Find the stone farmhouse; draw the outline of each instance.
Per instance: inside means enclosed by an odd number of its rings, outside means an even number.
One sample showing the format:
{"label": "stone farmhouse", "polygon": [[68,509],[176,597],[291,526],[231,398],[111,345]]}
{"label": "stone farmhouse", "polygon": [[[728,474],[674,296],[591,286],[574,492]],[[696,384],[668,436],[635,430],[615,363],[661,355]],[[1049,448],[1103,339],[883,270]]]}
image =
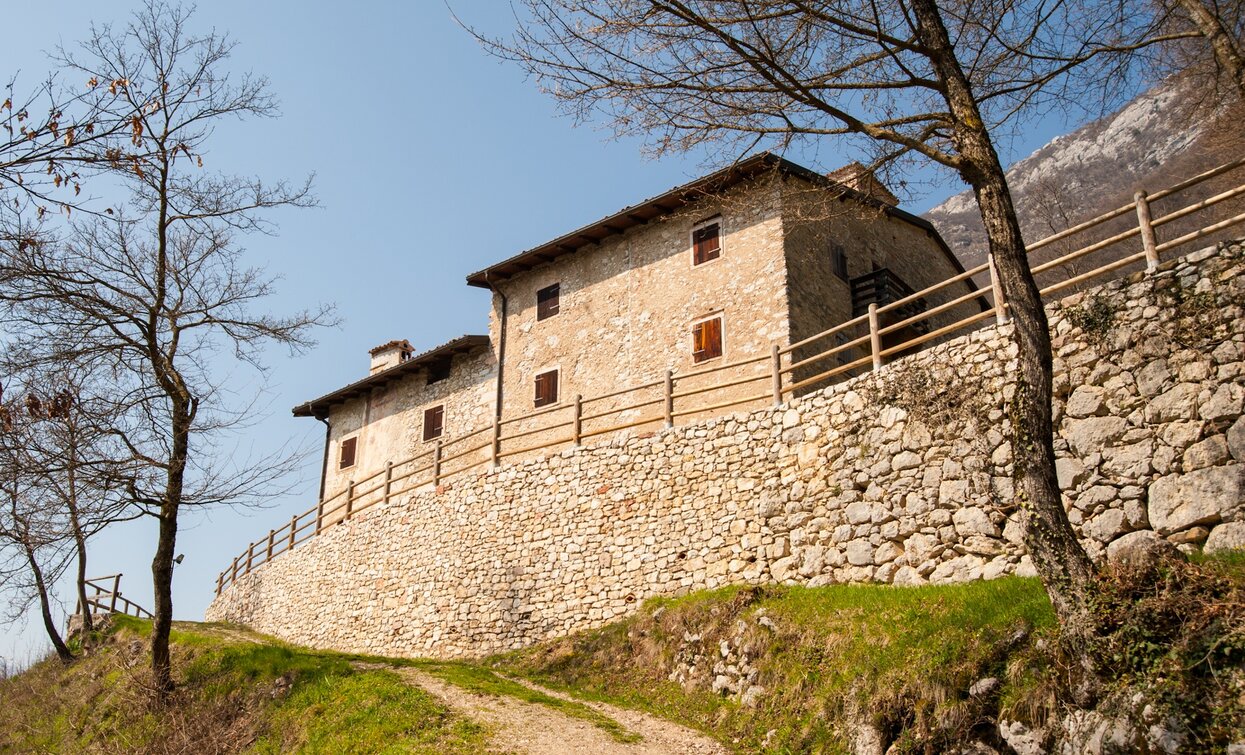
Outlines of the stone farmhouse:
{"label": "stone farmhouse", "polygon": [[[963,272],[958,260],[928,222],[898,208],[894,196],[857,164],[824,176],[767,152],[665,192],[468,276],[467,284],[493,291],[488,335],[466,335],[418,354],[407,340],[390,341],[371,350],[370,373],[361,380],[296,407],[294,415],[319,418],[327,426],[320,500],[396,461],[490,425],[495,418],[517,417],[566,403],[576,396],[601,397],[660,379],[668,369],[680,374],[752,357],[768,357],[774,345],[790,346],[865,312],[870,304],[885,304]],[[984,307],[984,299],[944,313],[949,321]],[[539,416],[531,420],[534,442],[540,439]],[[897,330],[890,337],[901,343],[913,334]],[[768,375],[765,359],[752,366]],[[959,293],[974,290],[967,279]],[[799,371],[782,379],[799,380]]]}

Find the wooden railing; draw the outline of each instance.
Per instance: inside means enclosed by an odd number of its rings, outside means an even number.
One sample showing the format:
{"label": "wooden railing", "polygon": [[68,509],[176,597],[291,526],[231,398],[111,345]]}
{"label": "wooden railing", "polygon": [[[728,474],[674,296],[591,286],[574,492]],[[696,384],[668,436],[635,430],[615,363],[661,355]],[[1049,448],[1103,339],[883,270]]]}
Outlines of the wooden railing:
{"label": "wooden railing", "polygon": [[[249,545],[217,578],[216,592],[266,562],[365,509],[419,489],[437,487],[452,477],[486,466],[493,468],[512,457],[580,444],[600,436],[632,429],[665,427],[750,406],[780,405],[784,400],[870,370],[932,342],[947,340],[992,322],[1006,323],[1009,314],[991,259],[936,284],[881,304],[873,303],[859,316],[788,345],[773,344],[769,353],[754,354],[735,361],[684,372],[670,369],[659,379],[596,396],[574,396],[571,401],[513,417],[500,418],[469,433],[436,444],[428,450],[355,481]],[[1245,165],[1245,158],[1220,166],[1153,194],[1138,192],[1132,202],[1029,245],[1029,264],[1046,298],[1132,267],[1154,270],[1163,255],[1245,221],[1245,211],[1187,230],[1160,242],[1160,230],[1245,194],[1245,184],[1236,185],[1153,218],[1154,203],[1235,172]],[[1043,252],[1126,217],[1136,217],[1136,225],[1056,256]],[[977,288],[972,279],[988,277],[988,288]],[[1088,260],[1095,266],[1083,272],[1073,264]]]}
{"label": "wooden railing", "polygon": [[[152,614],[145,608],[121,595],[120,581],[123,574],[118,574],[86,579],[84,584],[90,591],[86,596],[86,603],[92,613],[101,612],[110,614],[121,613],[140,618],[152,618]],[[83,612],[82,603],[79,599],[74,616],[80,616]]]}

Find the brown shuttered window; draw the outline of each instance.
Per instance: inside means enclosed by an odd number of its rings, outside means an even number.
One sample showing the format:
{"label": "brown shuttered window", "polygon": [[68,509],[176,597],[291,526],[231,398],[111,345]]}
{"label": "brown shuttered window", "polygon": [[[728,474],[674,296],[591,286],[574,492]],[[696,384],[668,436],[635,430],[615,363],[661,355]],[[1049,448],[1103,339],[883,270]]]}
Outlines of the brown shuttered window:
{"label": "brown shuttered window", "polygon": [[696,324],[692,327],[693,347],[693,360],[697,363],[722,356],[722,317],[716,317]]}
{"label": "brown shuttered window", "polygon": [[832,269],[835,275],[845,281],[849,280],[847,257],[846,252],[842,245],[838,244],[831,244]]}
{"label": "brown shuttered window", "polygon": [[560,284],[556,283],[552,285],[537,291],[537,320],[543,320],[558,314],[560,306]]}
{"label": "brown shuttered window", "polygon": [[552,370],[537,375],[535,379],[535,390],[534,405],[538,408],[543,406],[555,404],[558,400],[558,370]]}
{"label": "brown shuttered window", "polygon": [[354,437],[343,440],[340,445],[339,469],[345,469],[354,465],[356,458],[356,450],[357,438]]}
{"label": "brown shuttered window", "polygon": [[428,441],[436,439],[441,437],[443,429],[444,411],[444,406],[440,405],[425,410],[424,416],[423,433],[423,440]]}
{"label": "brown shuttered window", "polygon": [[720,239],[720,227],[718,222],[693,230],[693,240],[694,264],[698,265],[719,257],[721,248]]}

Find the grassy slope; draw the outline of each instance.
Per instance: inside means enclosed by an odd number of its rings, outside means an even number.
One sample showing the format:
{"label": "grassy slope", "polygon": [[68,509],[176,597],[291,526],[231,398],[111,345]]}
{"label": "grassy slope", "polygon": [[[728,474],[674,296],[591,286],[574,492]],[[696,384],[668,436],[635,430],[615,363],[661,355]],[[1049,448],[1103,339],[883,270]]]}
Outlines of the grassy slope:
{"label": "grassy slope", "polygon": [[[1038,580],[1007,578],[954,586],[737,587],[648,602],[629,619],[477,663],[368,658],[299,648],[223,625],[179,625],[174,637],[179,706],[154,712],[145,701],[147,623],[122,618],[101,649],[68,669],[51,660],[0,684],[1,752],[479,752],[487,747],[489,733],[403,681],[393,669],[410,665],[466,689],[543,704],[594,723],[624,742],[635,736],[587,706],[542,694],[496,674],[494,669],[579,695],[644,710],[707,732],[740,752],[846,752],[851,721],[868,721],[902,752],[942,751],[975,738],[989,740],[992,722],[1002,717],[1039,725],[1060,711],[1055,699],[1063,675],[1055,648],[1053,614]],[[1108,579],[1101,598],[1105,618],[1102,649],[1123,683],[1148,690],[1158,703],[1193,712],[1193,743],[1215,748],[1245,735],[1245,556]],[[753,683],[766,689],[753,707],[711,691],[723,641],[731,647],[731,663],[755,668]],[[988,695],[969,695],[969,687],[986,676],[1000,679],[1000,686]]]}
{"label": "grassy slope", "polygon": [[[707,732],[741,752],[846,752],[855,723],[868,722],[897,753],[950,751],[976,740],[998,747],[996,721],[1008,719],[1039,728],[1065,713],[1070,666],[1063,659],[1049,602],[1037,579],[1007,578],[963,585],[898,588],[877,585],[801,587],[734,588],[648,602],[636,615],[602,628],[489,659],[489,666],[582,696],[646,710]],[[1190,752],[1219,752],[1245,737],[1245,553],[1106,568],[1095,597],[1099,624],[1093,651],[1104,664],[1099,712],[1139,721],[1176,721]],[[722,665],[720,649],[724,640],[732,647],[730,661],[738,666],[743,648],[764,692],[753,707],[740,704],[736,696],[716,694],[711,686]],[[973,684],[991,676],[999,681],[993,690],[972,695]]]}
{"label": "grassy slope", "polygon": [[119,626],[91,656],[67,668],[52,659],[0,684],[0,704],[10,724],[0,728],[0,752],[249,752],[366,753],[477,753],[487,745],[487,731],[452,712],[427,693],[405,684],[391,670],[355,669],[346,656],[304,650],[225,627],[209,625],[180,625],[173,638],[178,688],[176,705],[164,710],[152,710],[143,688],[147,680],[145,636],[151,629],[147,623],[120,616]]}
{"label": "grassy slope", "polygon": [[[743,752],[756,752],[767,743],[773,752],[839,752],[847,748],[843,723],[850,715],[864,716],[884,728],[917,732],[946,731],[949,740],[960,736],[980,718],[980,705],[968,699],[967,690],[976,681],[989,675],[1005,679],[1001,698],[1007,706],[1032,706],[1045,695],[1038,676],[1020,672],[1030,631],[1051,628],[1054,614],[1038,581],[1010,578],[988,582],[912,589],[875,586],[728,588],[677,599],[650,600],[637,615],[606,627],[490,659],[491,666],[587,697],[643,709],[705,731]],[[709,689],[723,639],[736,648],[745,648],[758,674],[755,682],[767,690],[756,707],[746,707]],[[702,658],[688,685],[669,680],[670,673],[700,648]],[[772,629],[758,621],[767,615]]]}

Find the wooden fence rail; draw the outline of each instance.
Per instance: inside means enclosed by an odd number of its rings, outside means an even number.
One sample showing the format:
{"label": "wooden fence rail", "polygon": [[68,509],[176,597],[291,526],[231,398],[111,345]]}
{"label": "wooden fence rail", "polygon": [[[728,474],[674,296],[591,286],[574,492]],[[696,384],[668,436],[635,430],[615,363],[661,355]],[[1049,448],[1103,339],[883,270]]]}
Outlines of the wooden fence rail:
{"label": "wooden fence rail", "polygon": [[[123,574],[117,574],[85,579],[84,584],[90,591],[86,596],[86,604],[91,613],[100,612],[111,614],[121,613],[140,618],[152,618],[152,614],[147,609],[123,596],[120,587],[120,582]],[[84,614],[84,608],[80,599],[75,608],[74,617]]]}
{"label": "wooden fence rail", "polygon": [[[430,489],[464,473],[500,464],[506,458],[580,444],[586,439],[634,428],[673,425],[680,419],[745,407],[781,404],[785,399],[885,365],[888,361],[936,340],[946,340],[993,321],[1000,324],[1008,322],[1007,306],[992,258],[970,269],[889,303],[870,305],[866,313],[784,347],[775,343],[769,352],[684,372],[667,369],[664,378],[594,396],[574,396],[571,401],[512,417],[497,417],[487,425],[436,444],[428,450],[361,478],[249,545],[217,578],[216,591],[261,565],[368,508],[422,488]],[[1137,192],[1132,202],[1028,245],[1033,275],[1064,275],[1040,288],[1044,298],[1132,266],[1153,270],[1165,253],[1245,221],[1245,213],[1234,214],[1160,242],[1159,229],[1245,195],[1244,182],[1154,218],[1155,203],[1245,167],[1243,157],[1153,193]],[[1032,254],[1127,217],[1135,217],[1136,225],[1039,263]],[[722,392],[767,381],[765,388],[741,396]],[[1093,259],[1097,266],[1079,272],[1070,263]],[[988,273],[989,287],[980,289],[971,281]],[[920,332],[896,344],[887,341],[920,328]],[[1128,243],[1138,238],[1140,250]],[[618,405],[594,406],[614,400]]]}

